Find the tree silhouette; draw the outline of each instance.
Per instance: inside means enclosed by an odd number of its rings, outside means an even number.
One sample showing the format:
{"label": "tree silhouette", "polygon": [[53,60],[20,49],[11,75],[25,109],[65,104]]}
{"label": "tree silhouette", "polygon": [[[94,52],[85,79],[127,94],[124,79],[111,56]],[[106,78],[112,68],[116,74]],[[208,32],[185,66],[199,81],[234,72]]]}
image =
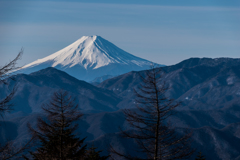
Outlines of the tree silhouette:
{"label": "tree silhouette", "polygon": [[[20,155],[23,151],[27,149],[29,144],[30,144],[31,140],[30,140],[23,146],[19,147],[15,147],[14,142],[8,142],[5,144],[0,144],[0,159],[2,160],[6,160],[10,159],[15,158]],[[16,67],[17,62],[21,57],[23,53],[23,49],[21,49],[17,56],[11,61],[5,65],[0,67],[0,84],[6,85],[7,86],[9,85],[6,79],[10,77],[13,81],[14,80],[11,76],[13,71],[20,68],[21,67]],[[1,118],[4,118],[4,114],[9,111],[13,110],[13,105],[12,100],[17,90],[17,86],[16,85],[11,88],[9,86],[9,92],[7,95],[1,96],[2,97],[0,100],[0,114]]]}
{"label": "tree silhouette", "polygon": [[[186,159],[190,157],[193,152],[190,145],[190,133],[186,133],[182,136],[180,136],[176,133],[175,129],[168,124],[166,120],[173,114],[174,109],[181,104],[165,96],[168,89],[166,82],[163,81],[162,77],[163,73],[160,68],[156,68],[155,66],[152,66],[151,69],[146,71],[144,75],[140,75],[142,78],[142,82],[139,87],[135,91],[136,96],[135,103],[138,110],[129,109],[125,109],[124,112],[127,121],[134,131],[130,132],[122,131],[123,135],[128,138],[132,138],[136,141],[137,145],[137,152],[145,153],[148,159],[159,160]],[[136,156],[132,157],[128,154],[129,155],[122,154],[112,148],[112,153],[123,158],[128,159],[146,159],[146,158]]]}
{"label": "tree silhouette", "polygon": [[[11,73],[12,72],[20,67],[16,67],[17,62],[21,57],[23,53],[23,49],[21,49],[21,50],[16,57],[16,58],[11,61],[5,65],[1,67],[0,68],[0,84],[8,85],[7,81],[6,83],[6,78],[10,77]],[[12,105],[11,101],[17,89],[17,87],[15,86],[11,89],[10,93],[5,96],[1,99],[0,100],[0,114],[2,117],[4,113],[9,111],[12,110],[13,103]]]}
{"label": "tree silhouette", "polygon": [[199,152],[199,153],[195,159],[196,160],[206,160],[206,159],[202,154],[202,152]]}
{"label": "tree silhouette", "polygon": [[66,91],[59,91],[55,92],[51,100],[48,104],[41,106],[46,115],[46,119],[41,117],[37,119],[37,130],[34,129],[29,125],[30,130],[33,136],[36,140],[40,142],[40,146],[36,148],[36,152],[30,152],[32,158],[38,160],[42,159],[47,160],[54,159],[61,160],[65,160],[69,159],[73,160],[77,159],[80,160],[84,158],[86,150],[86,145],[83,145],[85,138],[81,139],[74,134],[74,133],[78,127],[77,121],[83,116],[78,110],[78,105],[74,104],[74,99],[71,98]]}
{"label": "tree silhouette", "polygon": [[106,159],[110,157],[108,156],[100,156],[100,153],[103,151],[96,151],[97,148],[93,146],[90,148],[89,148],[86,154],[86,158],[83,160],[106,160]]}

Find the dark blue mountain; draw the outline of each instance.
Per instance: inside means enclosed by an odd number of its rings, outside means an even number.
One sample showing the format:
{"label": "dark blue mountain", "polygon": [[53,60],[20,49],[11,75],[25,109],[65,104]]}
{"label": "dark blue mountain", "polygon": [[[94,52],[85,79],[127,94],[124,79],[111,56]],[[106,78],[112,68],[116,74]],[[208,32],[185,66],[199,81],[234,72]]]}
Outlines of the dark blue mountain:
{"label": "dark blue mountain", "polygon": [[[221,58],[217,59],[203,58],[204,59],[196,58],[192,58],[179,63],[172,66],[162,67],[163,75],[163,80],[166,81],[170,89],[166,93],[168,97],[181,101],[183,105],[180,109],[191,109],[195,110],[204,109],[206,110],[211,109],[216,109],[223,108],[236,103],[240,104],[240,59]],[[140,71],[138,72],[131,72],[106,80],[98,85],[99,88],[107,89],[112,91],[124,99],[119,105],[118,103],[119,108],[123,107],[130,107],[134,106],[134,101],[135,95],[133,91],[134,88],[138,88],[141,81],[140,75],[144,76],[146,71]]]}
{"label": "dark blue mountain", "polygon": [[[8,114],[4,117],[5,121],[1,123],[0,131],[1,133],[0,143],[4,143],[7,140],[14,140],[18,144],[30,138],[26,124],[30,122],[32,126],[36,126],[36,117],[42,116],[41,105],[49,101],[53,92],[60,89],[67,90],[76,100],[79,105],[79,109],[85,114],[79,123],[80,129],[76,132],[82,137],[87,136],[86,143],[93,144],[106,155],[109,144],[125,153],[135,147],[134,141],[120,138],[119,127],[125,130],[131,131],[132,130],[126,122],[121,108],[131,108],[135,110],[134,101],[135,97],[133,89],[138,87],[141,82],[140,75],[144,76],[146,71],[131,72],[108,79],[101,83],[97,87],[85,82],[72,77],[64,72],[53,68],[48,68],[28,75],[22,74],[14,76],[15,81],[8,79],[9,86],[4,85],[0,85],[0,99],[17,83],[19,88],[13,101],[15,105],[13,113]],[[185,129],[192,130],[193,134],[192,138],[193,142],[193,147],[200,151],[205,155],[207,159],[222,160],[228,159],[239,160],[240,150],[239,146],[240,142],[240,59],[222,58],[217,59],[203,58],[192,58],[171,66],[162,67],[163,73],[163,78],[168,84],[170,88],[166,95],[170,97],[182,102],[182,107],[168,120],[177,130],[180,135]]]}
{"label": "dark blue mountain", "polygon": [[[33,73],[29,75],[23,74],[19,74],[11,78],[15,79],[13,81],[10,77],[7,81],[9,84],[9,86],[13,86],[17,83],[18,88],[15,96],[13,102],[15,104],[14,111],[15,112],[19,111],[29,113],[36,112],[40,112],[42,104],[49,101],[51,97],[54,92],[62,89],[67,91],[74,97],[76,97],[76,103],[78,103],[80,108],[83,112],[91,112],[112,111],[117,110],[117,104],[122,100],[112,92],[107,90],[96,87],[84,81],[79,80],[73,77],[62,71],[50,67]],[[4,85],[0,86],[2,94],[0,95],[4,96],[8,90],[8,86]]]}

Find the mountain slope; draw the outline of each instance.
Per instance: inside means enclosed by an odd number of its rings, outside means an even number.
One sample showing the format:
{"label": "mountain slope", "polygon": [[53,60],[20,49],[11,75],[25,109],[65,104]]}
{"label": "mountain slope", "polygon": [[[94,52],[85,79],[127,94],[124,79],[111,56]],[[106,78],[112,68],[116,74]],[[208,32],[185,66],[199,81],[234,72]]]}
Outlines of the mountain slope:
{"label": "mountain slope", "polygon": [[[193,133],[192,140],[193,138],[193,147],[198,151],[202,151],[205,156],[209,159],[219,159],[223,160],[228,159],[235,159],[240,153],[239,147],[240,137],[240,113],[239,106],[231,106],[230,108],[226,109],[206,111],[178,111],[170,119],[171,124],[181,133],[183,129],[190,128]],[[76,133],[80,133],[79,137],[87,137],[86,141],[93,144],[106,155],[110,145],[117,149],[121,150],[123,153],[128,152],[132,153],[133,149],[135,146],[134,141],[130,139],[124,139],[120,137],[120,132],[119,127],[125,130],[132,131],[125,119],[122,110],[112,112],[90,113],[84,115],[79,123],[79,129]],[[39,113],[32,113],[27,116],[18,117],[14,114],[6,119],[7,126],[1,130],[2,132],[3,138],[16,139],[19,143],[29,136],[26,123],[31,122],[32,126],[36,126],[36,118],[39,116],[44,116]]]}
{"label": "mountain slope", "polygon": [[83,80],[89,81],[95,79],[93,78],[100,77],[106,75],[110,75],[114,76],[122,74],[134,70],[138,71],[139,70],[148,69],[151,62],[135,56],[130,54],[119,48],[110,42],[106,40],[99,36],[84,36],[70,45],[61,50],[46,57],[35,61],[23,67],[19,72],[28,74],[29,73],[34,72],[47,67],[54,67],[60,70],[62,70],[75,77],[78,79]]}
{"label": "mountain slope", "polygon": [[[220,160],[230,159],[239,160],[240,126],[240,100],[239,96],[240,82],[240,68],[239,59],[221,59],[221,61],[214,59],[201,59],[193,58],[172,66],[162,68],[165,73],[163,77],[171,86],[167,94],[171,97],[183,102],[183,110],[176,111],[174,115],[170,117],[169,122],[181,133],[182,130],[188,128],[193,131],[193,147],[200,151],[209,159],[222,159]],[[19,84],[18,92],[13,102],[15,103],[14,109],[17,113],[10,114],[5,117],[7,127],[2,127],[0,143],[8,138],[11,140],[15,139],[20,142],[28,137],[27,126],[27,121],[36,126],[36,118],[40,114],[40,104],[48,101],[52,92],[61,88],[70,92],[70,94],[77,98],[80,108],[85,113],[79,124],[79,132],[81,137],[87,136],[86,142],[92,143],[106,154],[109,144],[123,151],[131,151],[135,143],[131,140],[122,139],[119,135],[119,126],[124,130],[131,130],[125,120],[124,115],[119,108],[130,107],[135,107],[134,102],[134,95],[132,89],[138,86],[141,81],[139,75],[144,75],[144,71],[134,71],[109,79],[100,84],[99,88],[70,76],[66,73],[53,68],[49,68],[27,75],[16,75],[15,79]],[[0,92],[7,92],[7,89],[0,85]],[[16,83],[9,80],[10,88]],[[23,115],[17,111],[26,112]]]}
{"label": "mountain slope", "polygon": [[[8,79],[7,81],[10,87],[15,85],[17,83],[18,88],[15,96],[13,102],[15,105],[14,112],[20,111],[28,113],[37,112],[41,111],[41,105],[46,102],[48,102],[54,92],[62,89],[67,91],[74,97],[76,97],[76,103],[79,103],[79,108],[85,112],[89,112],[94,111],[94,112],[107,111],[112,111],[117,110],[116,105],[122,100],[113,93],[113,92],[96,87],[84,81],[79,80],[71,76],[64,72],[51,67],[33,73],[29,75],[23,74],[19,74]],[[0,97],[5,95],[8,91],[8,87],[5,85],[0,85],[1,96]],[[14,81],[10,79],[14,77]]]}
{"label": "mountain slope", "polygon": [[[192,58],[179,63],[175,65],[171,66],[162,67],[163,73],[164,71],[163,79],[169,85],[169,89],[166,93],[168,97],[181,101],[182,101],[182,109],[208,109],[221,108],[226,107],[232,104],[240,103],[240,59],[235,59],[225,58],[218,59],[202,58],[204,59],[196,58]],[[106,80],[97,86],[99,87],[110,90],[120,96],[125,100],[118,104],[119,108],[126,107],[135,107],[134,103],[135,95],[133,89],[138,87],[141,82],[140,75],[144,76],[146,71],[140,71],[136,72],[131,72]]]}

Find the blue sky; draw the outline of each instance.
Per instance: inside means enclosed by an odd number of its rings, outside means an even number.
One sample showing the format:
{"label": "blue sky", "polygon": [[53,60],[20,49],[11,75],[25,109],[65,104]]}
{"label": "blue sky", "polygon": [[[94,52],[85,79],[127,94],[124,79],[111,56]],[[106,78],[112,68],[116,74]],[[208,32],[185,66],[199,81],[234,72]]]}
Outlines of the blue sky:
{"label": "blue sky", "polygon": [[0,65],[3,65],[15,57],[22,46],[24,49],[24,54],[21,61],[19,61],[19,65],[23,65],[51,54],[65,47],[85,35],[99,35],[126,51],[137,56],[162,64],[171,65],[191,57],[229,57],[240,58],[240,0],[203,0],[199,1],[189,0],[151,0],[150,2],[145,0],[139,0],[135,1],[127,0],[116,1],[112,0],[72,0],[68,1],[54,0],[38,0],[26,1],[0,0]]}

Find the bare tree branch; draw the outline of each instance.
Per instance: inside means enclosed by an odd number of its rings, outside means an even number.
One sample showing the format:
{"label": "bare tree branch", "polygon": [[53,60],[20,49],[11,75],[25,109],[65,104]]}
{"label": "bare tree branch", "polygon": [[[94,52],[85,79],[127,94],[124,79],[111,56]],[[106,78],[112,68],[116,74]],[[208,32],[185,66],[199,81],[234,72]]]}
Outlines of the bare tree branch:
{"label": "bare tree branch", "polygon": [[[5,94],[1,100],[0,98],[0,115],[3,119],[4,112],[5,113],[12,110],[13,104],[12,102],[11,102],[17,90],[17,85],[15,85],[11,88],[10,86],[9,88],[9,83],[6,79],[10,77],[13,81],[14,79],[9,76],[13,75],[11,73],[15,70],[19,68],[20,67],[16,67],[17,62],[21,57],[23,53],[23,49],[21,49],[21,50],[16,57],[16,58],[11,61],[5,65],[1,67],[0,68],[0,84],[3,84],[8,86],[9,92],[6,96]],[[16,147],[14,146],[14,142],[7,142],[5,145],[1,144],[0,145],[0,159],[5,160],[15,158],[18,156],[29,147],[29,145],[31,142],[31,140],[24,145],[20,147]]]}
{"label": "bare tree branch", "polygon": [[[19,68],[20,67],[16,67],[17,62],[21,57],[23,53],[23,49],[21,49],[21,50],[18,54],[16,58],[5,65],[1,67],[0,68],[0,84],[2,83],[6,85],[8,85],[7,81],[6,83],[6,78],[8,78],[11,74],[11,72]],[[16,93],[17,88],[16,84],[11,90],[9,94],[7,95],[2,99],[0,99],[0,114],[2,117],[4,113],[9,111],[13,109],[12,108],[13,104],[10,102],[13,98],[15,93]]]}
{"label": "bare tree branch", "polygon": [[190,140],[191,134],[187,133],[181,137],[176,132],[167,122],[166,120],[174,113],[174,109],[180,105],[180,103],[176,101],[165,96],[169,88],[165,82],[162,77],[164,74],[161,68],[156,68],[156,66],[152,65],[150,70],[146,70],[145,75],[140,75],[142,82],[137,89],[134,90],[136,95],[136,102],[137,112],[130,109],[125,109],[124,112],[126,119],[127,123],[135,130],[132,132],[122,131],[124,137],[131,138],[137,142],[138,152],[146,153],[147,157],[131,157],[129,154],[127,155],[119,153],[116,150],[112,149],[112,153],[120,157],[127,159],[133,159],[133,158],[141,160],[145,159],[158,160],[186,159],[190,157],[193,152],[190,145]]}
{"label": "bare tree branch", "polygon": [[16,67],[17,61],[21,59],[23,52],[23,48],[22,48],[16,57],[17,58],[15,58],[11,61],[5,65],[1,67],[0,68],[0,82],[5,83],[7,83],[3,80],[5,79],[11,75],[11,71],[12,72],[15,70],[20,68],[21,67]]}

